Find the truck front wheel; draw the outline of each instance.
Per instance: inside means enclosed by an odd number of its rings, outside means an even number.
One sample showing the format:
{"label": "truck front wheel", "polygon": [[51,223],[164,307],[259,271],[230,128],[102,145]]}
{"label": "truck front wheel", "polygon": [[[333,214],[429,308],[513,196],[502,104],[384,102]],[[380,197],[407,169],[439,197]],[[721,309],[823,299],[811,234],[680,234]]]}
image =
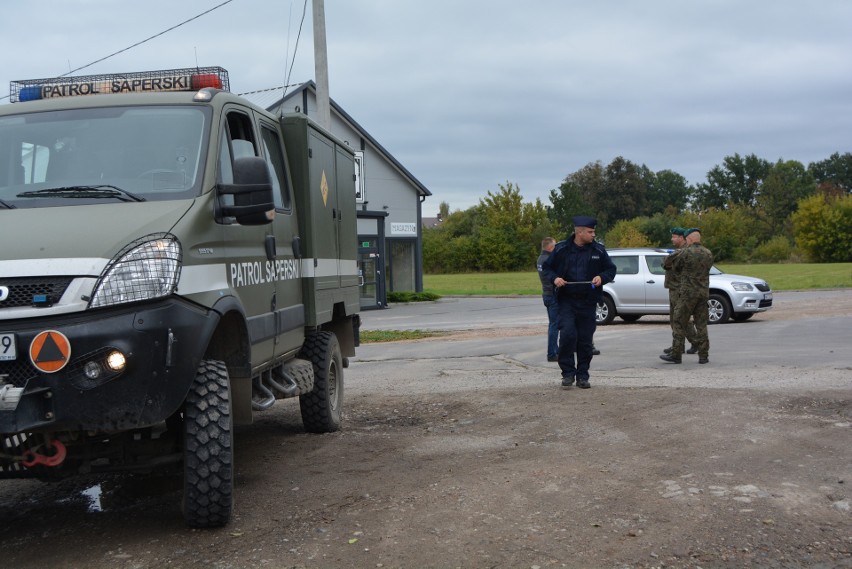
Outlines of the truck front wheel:
{"label": "truck front wheel", "polygon": [[337,338],[332,332],[320,332],[307,336],[299,356],[312,362],[314,374],[314,387],[311,392],[300,396],[300,405],[301,415],[305,429],[309,432],[318,433],[334,432],[340,429],[343,397],[343,369],[341,352]]}
{"label": "truck front wheel", "polygon": [[185,402],[184,417],[184,489],[183,510],[187,525],[198,528],[224,526],[230,519],[233,508],[233,473],[232,420],[229,376],[224,362],[204,359],[199,366],[195,380]]}

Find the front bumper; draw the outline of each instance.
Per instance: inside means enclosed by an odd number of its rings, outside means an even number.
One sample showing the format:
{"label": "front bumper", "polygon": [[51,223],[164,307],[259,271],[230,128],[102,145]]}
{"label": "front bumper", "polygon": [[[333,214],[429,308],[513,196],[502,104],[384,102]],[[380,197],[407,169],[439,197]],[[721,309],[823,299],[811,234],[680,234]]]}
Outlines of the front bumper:
{"label": "front bumper", "polygon": [[[117,431],[149,426],[164,420],[178,410],[185,398],[218,318],[217,314],[175,297],[157,302],[90,311],[67,316],[36,319],[0,321],[0,332],[15,335],[18,353],[15,361],[0,361],[0,433],[81,430]],[[42,373],[34,366],[28,354],[31,343],[38,334],[47,330],[56,330],[68,338],[71,350],[66,367],[54,373]],[[109,372],[94,380],[84,372],[87,362],[100,361],[110,350],[118,350],[126,356],[126,367],[118,373]]]}
{"label": "front bumper", "polygon": [[773,292],[742,292],[734,291],[730,296],[732,303],[732,308],[735,313],[746,312],[762,312],[768,310],[772,307],[773,299]]}

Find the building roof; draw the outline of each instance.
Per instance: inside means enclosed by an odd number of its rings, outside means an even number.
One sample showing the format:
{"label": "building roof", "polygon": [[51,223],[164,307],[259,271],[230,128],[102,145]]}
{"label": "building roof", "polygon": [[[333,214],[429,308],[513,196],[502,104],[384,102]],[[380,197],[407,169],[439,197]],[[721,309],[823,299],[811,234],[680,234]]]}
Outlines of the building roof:
{"label": "building roof", "polygon": [[[415,187],[419,196],[432,196],[431,192],[406,168],[356,121],[332,99],[329,99],[331,110],[363,137]],[[294,90],[282,95],[281,89],[274,89],[249,93],[242,96],[254,103],[274,113],[287,102],[302,96],[305,91],[311,91],[316,97],[316,84],[312,80],[304,83]]]}

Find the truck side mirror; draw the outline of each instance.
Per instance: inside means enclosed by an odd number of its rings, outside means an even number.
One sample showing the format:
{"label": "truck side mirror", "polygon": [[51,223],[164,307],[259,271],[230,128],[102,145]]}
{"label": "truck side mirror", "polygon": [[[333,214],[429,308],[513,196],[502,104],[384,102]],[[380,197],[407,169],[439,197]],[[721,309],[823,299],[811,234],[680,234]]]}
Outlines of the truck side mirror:
{"label": "truck side mirror", "polygon": [[[217,190],[221,205],[221,214],[225,217],[234,217],[240,225],[261,225],[270,223],[274,217],[275,209],[271,179],[267,164],[263,158],[254,156],[237,158],[234,161],[233,174],[234,184],[217,184]],[[233,195],[233,205],[225,205],[221,198],[228,195]]]}

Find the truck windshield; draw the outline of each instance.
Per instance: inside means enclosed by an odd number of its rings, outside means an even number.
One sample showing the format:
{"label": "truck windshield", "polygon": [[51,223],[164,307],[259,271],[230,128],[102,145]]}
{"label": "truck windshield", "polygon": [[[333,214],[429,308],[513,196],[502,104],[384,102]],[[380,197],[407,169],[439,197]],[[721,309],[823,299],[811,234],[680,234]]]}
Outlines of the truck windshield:
{"label": "truck windshield", "polygon": [[152,106],[148,107],[114,107],[75,109],[0,117],[0,201],[10,208],[45,207],[121,201],[170,200],[197,196],[200,191],[209,126],[209,108]]}

